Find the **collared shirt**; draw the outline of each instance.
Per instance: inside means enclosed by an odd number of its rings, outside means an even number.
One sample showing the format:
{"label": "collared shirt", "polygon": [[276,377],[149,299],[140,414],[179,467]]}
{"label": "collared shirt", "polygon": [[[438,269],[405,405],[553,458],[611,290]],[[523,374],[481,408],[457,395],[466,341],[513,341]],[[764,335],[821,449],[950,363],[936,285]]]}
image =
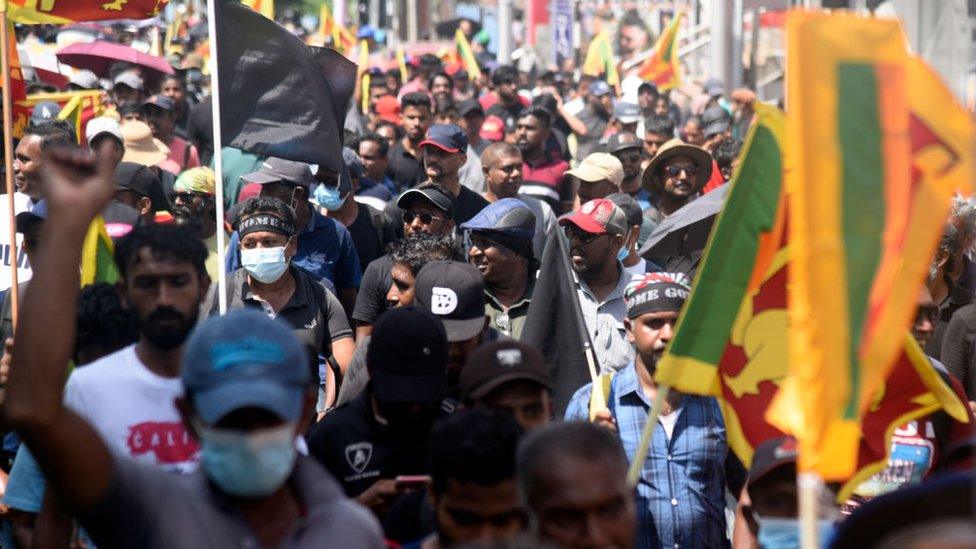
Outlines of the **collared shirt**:
{"label": "collared shirt", "polygon": [[561,202],[572,202],[574,191],[572,181],[564,177],[565,173],[569,168],[569,164],[565,160],[555,157],[552,153],[547,151],[543,159],[534,165],[523,160],[522,170],[523,184],[518,192],[545,200],[557,213],[561,211]]}
{"label": "collared shirt", "polygon": [[389,162],[387,170],[387,174],[394,182],[399,189],[406,189],[414,187],[424,179],[425,173],[421,161],[406,149],[402,144],[402,140],[398,140],[389,153]]}
{"label": "collared shirt", "polygon": [[577,283],[577,288],[582,314],[596,355],[600,365],[601,374],[619,370],[634,360],[634,351],[632,345],[626,340],[626,332],[623,321],[626,317],[626,305],[624,301],[624,292],[631,279],[621,262],[617,261],[620,275],[616,286],[602,301],[598,301],[583,280],[574,273]]}
{"label": "collared shirt", "polygon": [[[337,288],[341,289],[358,287],[362,276],[359,259],[350,233],[342,224],[315,211],[309,204],[310,212],[309,225],[298,235],[296,255],[291,259],[293,264],[303,269],[317,280],[327,279]],[[241,268],[239,246],[239,234],[236,230],[231,236],[228,249],[235,252],[227,254],[226,265],[226,272],[231,273]]]}
{"label": "collared shirt", "polygon": [[[272,318],[280,318],[292,326],[295,334],[302,342],[315,348],[324,356],[331,356],[331,343],[339,339],[352,337],[352,331],[342,307],[335,295],[301,269],[291,264],[289,271],[295,280],[296,286],[294,292],[285,305],[276,313],[267,302],[258,297],[249,287],[247,272],[243,268],[236,271],[228,277],[227,291],[228,295],[227,304],[228,310],[250,307],[260,310]],[[217,284],[212,284],[202,307],[202,315],[219,315],[217,288]]]}
{"label": "collared shirt", "polygon": [[485,311],[490,320],[490,326],[505,336],[518,340],[521,336],[522,331],[528,311],[535,283],[535,273],[530,273],[527,287],[524,294],[510,306],[506,308],[495,298],[487,287],[485,288],[486,302]]}
{"label": "collared shirt", "polygon": [[[719,405],[714,398],[683,394],[679,406],[673,413],[677,418],[669,438],[661,419],[654,431],[650,451],[642,469],[636,497],[638,520],[638,537],[636,546],[640,548],[720,548],[730,546],[726,536],[725,503],[725,464],[728,451],[724,422]],[[652,404],[641,388],[635,364],[631,363],[613,377],[607,398],[608,406],[615,419],[619,436],[629,461],[633,461]],[[592,384],[588,384],[576,392],[568,405],[565,417],[569,420],[588,420]]]}
{"label": "collared shirt", "polygon": [[[235,547],[256,549],[262,545],[239,509],[205,477],[202,471],[182,477],[116,457],[112,462],[113,476],[106,492],[94,506],[78,515],[82,525],[100,547],[189,548]],[[381,530],[374,516],[363,507],[347,499],[334,479],[310,458],[298,455],[288,483],[296,492],[304,510],[280,543],[280,548],[347,547],[384,548]]]}

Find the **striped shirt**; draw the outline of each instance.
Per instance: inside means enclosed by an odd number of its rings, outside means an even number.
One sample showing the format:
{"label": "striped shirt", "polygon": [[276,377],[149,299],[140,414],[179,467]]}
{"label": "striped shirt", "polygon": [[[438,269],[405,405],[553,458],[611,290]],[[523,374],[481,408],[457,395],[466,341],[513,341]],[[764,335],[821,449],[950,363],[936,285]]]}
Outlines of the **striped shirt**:
{"label": "striped shirt", "polygon": [[[678,408],[673,412],[677,417],[670,440],[660,420],[654,431],[650,452],[642,470],[636,497],[638,520],[637,548],[729,547],[724,510],[725,466],[728,450],[724,422],[719,405],[714,398],[683,394]],[[615,419],[619,435],[629,461],[633,461],[652,403],[642,391],[634,362],[613,376],[607,400],[608,406]],[[591,385],[587,384],[575,393],[568,406],[566,420],[587,420]]]}

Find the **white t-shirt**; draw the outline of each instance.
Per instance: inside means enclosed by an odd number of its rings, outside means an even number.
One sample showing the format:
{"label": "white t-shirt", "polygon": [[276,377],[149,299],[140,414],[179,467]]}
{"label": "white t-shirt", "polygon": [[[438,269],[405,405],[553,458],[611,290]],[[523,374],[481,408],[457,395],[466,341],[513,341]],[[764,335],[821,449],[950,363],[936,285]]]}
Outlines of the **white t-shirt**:
{"label": "white t-shirt", "polygon": [[184,394],[180,378],[161,377],[150,371],[138,358],[132,345],[73,371],[67,382],[64,395],[65,405],[86,419],[102,437],[110,450],[145,464],[180,473],[189,473],[197,467],[199,459],[198,443],[184,428],[174,400]]}

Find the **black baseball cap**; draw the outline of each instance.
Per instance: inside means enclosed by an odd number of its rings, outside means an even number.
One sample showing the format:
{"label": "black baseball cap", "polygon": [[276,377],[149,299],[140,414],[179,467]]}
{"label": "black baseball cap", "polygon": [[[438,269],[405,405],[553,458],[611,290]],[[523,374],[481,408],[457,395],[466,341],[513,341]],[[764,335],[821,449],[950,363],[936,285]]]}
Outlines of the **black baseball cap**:
{"label": "black baseball cap", "polygon": [[795,469],[798,456],[797,441],[792,437],[781,437],[767,440],[755,448],[748,476],[748,486],[752,484],[777,469],[784,466],[791,466]]}
{"label": "black baseball cap", "polygon": [[150,108],[155,108],[172,113],[175,109],[175,104],[174,100],[166,96],[160,95],[153,95],[141,105],[141,109],[144,111]]}
{"label": "black baseball cap", "polygon": [[140,196],[151,198],[157,210],[167,210],[167,204],[164,199],[161,182],[154,172],[145,165],[131,162],[120,162],[116,168],[115,181],[117,190],[129,190]]}
{"label": "black baseball cap", "polygon": [[15,218],[16,224],[16,232],[25,234],[36,224],[43,222],[47,217],[47,207],[46,200],[42,199],[33,205],[30,210],[18,213]]}
{"label": "black baseball cap", "polygon": [[631,132],[618,132],[608,137],[607,148],[608,152],[613,153],[631,149],[641,149],[644,141]]}
{"label": "black baseball cap", "polygon": [[241,176],[241,179],[249,183],[264,184],[282,182],[288,183],[306,188],[310,187],[312,179],[312,173],[310,167],[307,163],[294,161],[275,157],[268,157],[261,165],[258,171]]}
{"label": "black baseball cap", "polygon": [[430,262],[423,266],[416,276],[415,293],[417,304],[440,319],[444,326],[449,343],[469,340],[476,336],[484,329],[486,321],[485,310],[485,290],[483,277],[479,270],[470,264],[465,262],[439,260]]}
{"label": "black baseball cap", "polygon": [[447,340],[444,327],[439,319],[427,311],[418,307],[400,307],[385,311],[375,322],[367,352],[367,363],[373,391],[377,399],[384,402],[440,402],[446,389]]}
{"label": "black baseball cap", "polygon": [[453,219],[457,204],[456,200],[447,189],[438,185],[424,184],[417,187],[403,192],[397,200],[396,205],[402,210],[407,210],[416,200],[421,200],[444,212],[447,218]]}
{"label": "black baseball cap", "polygon": [[517,380],[527,380],[535,382],[550,390],[551,384],[548,368],[540,352],[536,348],[518,341],[508,340],[493,343],[480,347],[469,356],[460,374],[459,384],[462,400],[469,401],[480,399],[506,383]]}
{"label": "black baseball cap", "polygon": [[630,226],[642,225],[643,221],[643,214],[639,204],[632,196],[626,193],[612,193],[605,198],[612,202],[623,211]]}
{"label": "black baseball cap", "polygon": [[486,114],[481,104],[477,99],[471,98],[460,103],[459,108],[459,116],[464,117],[470,113],[475,112],[479,113],[483,116]]}

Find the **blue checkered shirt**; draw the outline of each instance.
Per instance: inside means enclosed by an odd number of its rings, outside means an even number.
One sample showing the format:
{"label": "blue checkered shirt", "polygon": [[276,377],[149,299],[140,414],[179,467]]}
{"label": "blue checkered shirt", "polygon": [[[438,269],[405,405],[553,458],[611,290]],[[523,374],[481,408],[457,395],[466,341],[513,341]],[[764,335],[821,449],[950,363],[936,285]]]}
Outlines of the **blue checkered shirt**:
{"label": "blue checkered shirt", "polygon": [[[683,394],[677,411],[679,415],[669,441],[663,426],[659,423],[655,429],[648,458],[643,466],[637,492],[638,536],[636,548],[716,548],[729,547],[724,510],[725,464],[728,451],[724,422],[719,405],[714,398]],[[608,406],[616,421],[619,435],[629,461],[633,460],[652,404],[641,389],[635,366],[633,362],[613,377],[607,398]],[[588,384],[575,393],[568,406],[566,420],[587,420],[592,384]]]}

